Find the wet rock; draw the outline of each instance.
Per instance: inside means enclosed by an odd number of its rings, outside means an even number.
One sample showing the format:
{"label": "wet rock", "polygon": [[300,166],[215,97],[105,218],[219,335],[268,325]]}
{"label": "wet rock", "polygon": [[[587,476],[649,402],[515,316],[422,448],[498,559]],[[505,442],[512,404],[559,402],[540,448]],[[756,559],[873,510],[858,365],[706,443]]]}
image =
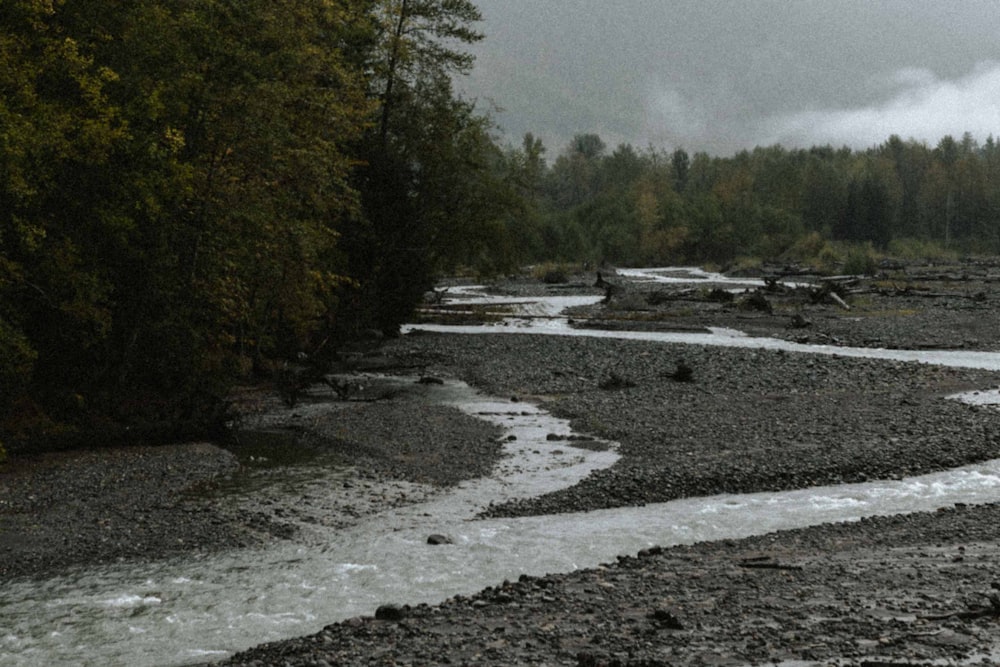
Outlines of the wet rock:
{"label": "wet rock", "polygon": [[658,608],[649,613],[649,617],[657,623],[660,627],[673,630],[683,630],[684,626],[674,613],[670,609]]}
{"label": "wet rock", "polygon": [[397,604],[384,604],[377,608],[374,616],[376,620],[389,621],[395,622],[403,620],[407,615],[408,611],[408,607]]}
{"label": "wet rock", "polygon": [[447,545],[454,544],[454,540],[450,537],[446,535],[442,534],[433,534],[427,537],[427,545]]}
{"label": "wet rock", "polygon": [[762,312],[769,314],[773,314],[773,307],[769,300],[764,295],[761,291],[754,291],[743,297],[737,304],[740,309],[745,310],[752,310]]}
{"label": "wet rock", "polygon": [[790,319],[786,327],[790,329],[802,329],[811,326],[812,323],[800,313],[795,313]]}

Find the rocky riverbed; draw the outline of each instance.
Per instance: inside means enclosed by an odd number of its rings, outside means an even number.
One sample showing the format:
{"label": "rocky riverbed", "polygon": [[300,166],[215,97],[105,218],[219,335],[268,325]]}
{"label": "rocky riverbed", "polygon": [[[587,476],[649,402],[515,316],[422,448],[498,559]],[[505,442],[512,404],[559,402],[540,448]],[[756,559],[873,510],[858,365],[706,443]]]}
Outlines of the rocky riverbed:
{"label": "rocky riverbed", "polygon": [[[233,657],[227,664],[367,664],[726,665],[771,664],[859,665],[992,664],[998,659],[1000,600],[994,574],[1000,562],[999,506],[988,505],[822,526],[752,538],[644,551],[592,570],[502,582],[473,596],[453,598],[438,606],[386,607],[376,615],[331,625],[315,635],[261,647]],[[620,442],[621,462],[569,489],[531,500],[489,508],[486,514],[497,516],[574,511],[661,501],[687,495],[788,488],[913,474],[1000,456],[1000,412],[947,399],[957,391],[998,386],[998,374],[889,361],[601,339],[509,335],[462,337],[416,333],[388,348],[395,357],[429,372],[456,374],[489,392],[539,402],[558,415],[571,418],[576,429]],[[812,337],[897,347],[934,347],[936,341],[969,343],[954,331],[975,331],[976,347],[996,350],[998,329],[971,324],[965,329],[941,314],[965,311],[966,295],[917,297],[937,311],[916,315],[907,308],[888,309],[874,300],[901,298],[895,293],[844,299],[851,311],[835,304],[796,305],[793,293],[769,294],[772,311],[722,307],[705,298],[675,310],[678,300],[662,299],[651,308],[649,294],[664,292],[663,286],[627,286],[606,304],[578,313],[580,326],[633,326],[687,330],[709,325],[742,326],[761,335],[805,335],[785,325],[796,312],[808,311]],[[975,318],[990,319],[992,276],[975,285],[990,296],[975,299]],[[507,284],[501,289],[514,295],[548,287]],[[784,297],[785,314],[779,319],[772,309]]]}
{"label": "rocky riverbed", "polygon": [[[356,388],[339,395],[316,390],[292,411],[269,399],[247,402],[242,445],[227,450],[208,445],[63,455],[11,465],[0,474],[0,536],[19,536],[0,540],[0,576],[39,574],[72,563],[161,555],[183,549],[235,548],[254,541],[296,538],[296,512],[268,496],[267,473],[276,462],[273,438],[261,449],[254,434],[280,432],[301,455],[363,468],[367,475],[345,491],[343,503],[298,511],[346,524],[382,507],[416,500],[460,479],[485,474],[500,453],[494,428],[448,408],[425,409],[418,378],[457,376],[488,393],[541,403],[580,431],[620,442],[621,461],[570,489],[485,510],[490,516],[516,516],[646,504],[690,495],[783,489],[909,475],[1000,457],[1000,412],[946,398],[956,392],[1000,386],[998,373],[834,356],[601,339],[502,334],[479,336],[414,333],[387,344],[365,364],[412,374],[408,390],[376,395],[360,374]],[[262,646],[235,656],[225,664],[289,665],[428,664],[666,665],[825,664],[910,665],[997,662],[1000,552],[1000,506],[983,505],[782,532],[749,539],[645,550],[592,570],[502,582],[482,592],[429,607],[386,606],[377,615],[330,625],[315,635]],[[723,325],[796,340],[904,347],[1000,349],[994,266],[935,269],[850,283],[839,302],[778,285],[762,295],[771,308],[742,305],[751,293],[720,297],[709,284],[695,291],[607,276],[617,287],[604,304],[576,312],[577,326],[685,330]],[[591,276],[562,284],[515,280],[494,288],[511,294],[593,292]],[[246,474],[263,481],[251,497],[211,492]],[[151,526],[145,543],[131,535],[144,517]]]}
{"label": "rocky riverbed", "polygon": [[[416,377],[402,386],[358,387],[350,401],[340,401],[328,387],[313,387],[294,408],[288,408],[274,392],[253,390],[235,397],[241,414],[227,443],[193,443],[152,447],[114,448],[64,452],[15,459],[0,469],[0,579],[55,574],[63,568],[252,547],[271,540],[295,538],[303,524],[317,523],[337,527],[351,526],[373,512],[420,501],[462,480],[487,474],[500,456],[499,428],[449,407],[430,406],[421,397],[426,390]],[[315,481],[317,465],[344,469],[344,481],[336,493]],[[290,501],[289,486],[295,486],[294,501]]]}

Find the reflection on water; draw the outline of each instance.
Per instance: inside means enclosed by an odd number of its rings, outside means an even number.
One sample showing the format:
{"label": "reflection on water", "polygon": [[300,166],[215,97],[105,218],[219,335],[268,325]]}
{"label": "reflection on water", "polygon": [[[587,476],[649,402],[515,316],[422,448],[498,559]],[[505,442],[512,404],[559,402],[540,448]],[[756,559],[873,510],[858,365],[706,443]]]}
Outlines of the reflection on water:
{"label": "reflection on water", "polygon": [[[864,516],[926,510],[952,504],[994,502],[1000,491],[1000,460],[916,478],[767,493],[685,499],[643,507],[517,519],[473,520],[478,511],[490,503],[536,495],[576,483],[592,471],[615,462],[614,446],[602,451],[576,449],[568,442],[547,440],[548,433],[570,434],[569,424],[531,405],[481,397],[457,381],[441,387],[436,399],[502,425],[511,436],[506,457],[492,478],[470,481],[420,504],[384,512],[346,531],[313,526],[308,539],[219,555],[193,556],[150,564],[88,569],[39,582],[13,582],[0,590],[0,665],[171,665],[213,660],[258,643],[316,631],[329,622],[372,612],[379,604],[435,602],[527,573],[535,575],[592,566],[655,544],[667,545],[742,536],[833,521],[854,520]],[[559,318],[524,319],[504,326],[420,328],[469,333],[504,331],[601,336],[706,344],[758,347],[902,360],[1000,370],[1000,355],[970,352],[916,352],[806,346],[769,339],[748,338],[726,330],[707,334],[577,331]],[[567,304],[542,301],[522,312],[552,314]],[[976,404],[996,402],[998,391],[955,396]],[[455,543],[445,546],[428,546],[428,534],[446,533]],[[657,273],[674,279],[675,269]]]}

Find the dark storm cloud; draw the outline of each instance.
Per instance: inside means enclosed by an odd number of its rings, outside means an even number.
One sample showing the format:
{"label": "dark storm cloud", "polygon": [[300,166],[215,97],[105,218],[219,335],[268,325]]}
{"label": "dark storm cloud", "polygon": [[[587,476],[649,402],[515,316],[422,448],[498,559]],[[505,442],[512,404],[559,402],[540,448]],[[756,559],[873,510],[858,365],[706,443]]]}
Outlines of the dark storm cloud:
{"label": "dark storm cloud", "polygon": [[597,132],[611,145],[621,142],[724,153],[779,141],[789,146],[828,143],[864,147],[884,140],[891,133],[935,143],[942,136],[970,131],[980,139],[1000,131],[1000,11],[993,1],[731,0],[477,0],[484,16],[485,41],[476,47],[477,69],[460,87],[470,97],[493,102],[503,109],[496,115],[512,143],[529,130],[544,139],[551,152],[558,152],[575,132]]}

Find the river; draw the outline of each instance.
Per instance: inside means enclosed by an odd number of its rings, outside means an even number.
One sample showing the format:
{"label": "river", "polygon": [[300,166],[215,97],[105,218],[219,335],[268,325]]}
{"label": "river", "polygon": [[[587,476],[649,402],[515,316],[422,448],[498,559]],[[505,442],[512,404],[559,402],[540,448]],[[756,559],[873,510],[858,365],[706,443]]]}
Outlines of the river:
{"label": "river", "polygon": [[[472,480],[420,504],[383,512],[346,531],[310,526],[303,538],[258,549],[173,559],[161,562],[81,569],[41,581],[14,581],[0,591],[0,665],[181,665],[216,660],[258,643],[314,632],[330,622],[373,612],[380,603],[434,603],[456,594],[467,594],[524,573],[537,575],[594,566],[647,547],[727,538],[874,515],[929,510],[955,503],[994,502],[1000,497],[1000,460],[914,478],[769,493],[692,498],[642,507],[530,518],[475,520],[476,513],[488,503],[536,495],[572,484],[616,460],[614,443],[604,452],[573,448],[567,441],[548,441],[548,433],[571,434],[569,424],[533,406],[479,395],[461,382],[448,382],[437,395],[441,401],[500,424],[511,436],[505,458],[491,478]],[[881,350],[800,345],[772,339],[751,338],[726,330],[703,334],[612,332],[572,329],[558,313],[593,297],[566,297],[523,304],[518,316],[502,324],[473,327],[428,327],[460,334],[495,332],[599,336],[861,356],[1000,371],[1000,355],[994,353]],[[724,280],[718,276],[664,269],[634,272],[636,278],[661,281]],[[470,289],[452,291],[467,302],[504,301]],[[954,398],[980,404],[997,402],[997,392],[982,392]],[[447,548],[427,546],[427,535],[442,532],[455,542]],[[334,483],[351,472],[343,469],[326,472]]]}

